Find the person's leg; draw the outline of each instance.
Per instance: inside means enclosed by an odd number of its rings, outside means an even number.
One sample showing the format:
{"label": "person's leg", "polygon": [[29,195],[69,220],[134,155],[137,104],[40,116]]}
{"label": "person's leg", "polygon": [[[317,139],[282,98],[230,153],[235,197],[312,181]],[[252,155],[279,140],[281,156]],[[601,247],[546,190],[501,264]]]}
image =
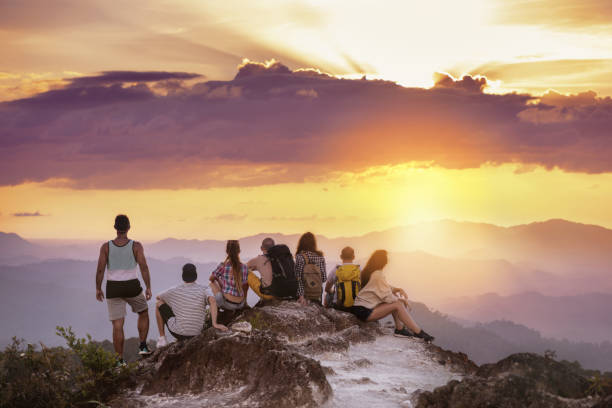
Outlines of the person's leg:
{"label": "person's leg", "polygon": [[164,338],[165,334],[164,321],[161,315],[159,308],[162,305],[166,303],[162,302],[164,301],[158,300],[156,304],[156,309],[155,307],[156,313],[156,319],[158,328],[159,336]]}
{"label": "person's leg", "polygon": [[375,307],[370,315],[367,320],[369,322],[378,320],[394,312],[396,312],[400,321],[408,328],[416,334],[420,333],[421,329],[412,318],[401,301],[397,301],[393,303],[386,303],[379,305]]}
{"label": "person's leg", "polygon": [[249,272],[247,281],[250,288],[252,290],[256,293],[257,296],[264,300],[269,300],[274,299],[274,296],[268,295],[263,294],[261,291],[261,280],[255,273],[251,272]]}
{"label": "person's leg", "polygon": [[393,319],[394,319],[395,326],[397,330],[402,330],[400,329],[404,328],[404,324],[402,322],[399,318],[399,315],[397,311],[393,311],[392,314]]}
{"label": "person's leg", "polygon": [[122,359],[123,357],[124,335],[123,327],[124,325],[124,318],[120,318],[112,321],[113,331],[113,343],[115,351]]}
{"label": "person's leg", "polygon": [[137,328],[139,333],[139,337],[141,344],[145,343],[148,335],[149,327],[149,323],[148,304],[143,291],[139,295],[131,298],[127,298],[126,301],[130,306],[133,312],[138,314]]}
{"label": "person's leg", "polygon": [[146,342],[148,334],[149,328],[149,318],[148,309],[139,313],[138,314],[138,321],[137,326],[139,334],[140,342]]}

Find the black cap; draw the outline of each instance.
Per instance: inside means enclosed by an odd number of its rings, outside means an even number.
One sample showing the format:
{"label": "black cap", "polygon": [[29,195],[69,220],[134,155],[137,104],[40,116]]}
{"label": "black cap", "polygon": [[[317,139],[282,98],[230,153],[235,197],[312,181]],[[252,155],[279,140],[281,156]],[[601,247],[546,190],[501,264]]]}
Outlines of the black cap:
{"label": "black cap", "polygon": [[195,265],[190,263],[188,263],[183,266],[182,271],[182,278],[184,282],[190,283],[196,281],[197,277],[197,273]]}

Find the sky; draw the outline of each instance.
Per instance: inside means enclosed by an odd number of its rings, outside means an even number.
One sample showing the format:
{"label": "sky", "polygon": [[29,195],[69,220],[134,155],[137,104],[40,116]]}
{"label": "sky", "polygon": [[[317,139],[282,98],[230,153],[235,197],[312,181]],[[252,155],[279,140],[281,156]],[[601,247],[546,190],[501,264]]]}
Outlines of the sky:
{"label": "sky", "polygon": [[558,217],[612,228],[612,69],[612,3],[599,0],[484,0],[415,2],[319,1],[128,1],[121,4],[86,0],[24,1],[0,1],[0,43],[3,59],[0,69],[0,231],[15,232],[29,238],[102,239],[111,233],[114,214],[126,213],[132,218],[133,234],[146,241],[164,238],[236,238],[264,231],[294,233],[309,230],[329,236],[354,235],[423,221],[453,219],[511,225]]}

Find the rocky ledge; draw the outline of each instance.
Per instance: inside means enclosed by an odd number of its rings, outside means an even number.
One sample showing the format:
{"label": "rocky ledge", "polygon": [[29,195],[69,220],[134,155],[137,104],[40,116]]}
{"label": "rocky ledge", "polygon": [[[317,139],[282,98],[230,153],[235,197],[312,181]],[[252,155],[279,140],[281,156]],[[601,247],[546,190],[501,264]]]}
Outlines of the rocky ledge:
{"label": "rocky ledge", "polygon": [[569,367],[550,358],[530,353],[518,353],[510,356],[494,364],[486,364],[481,366],[470,376],[461,381],[451,381],[446,385],[438,388],[431,392],[422,392],[415,396],[416,406],[421,408],[492,407],[520,408],[527,407],[549,408],[580,407],[612,407],[612,399],[594,395],[591,381]]}
{"label": "rocky ledge", "polygon": [[[533,355],[515,355],[494,365],[478,367],[463,354],[451,352],[415,339],[398,339],[390,336],[390,330],[375,323],[364,324],[351,315],[314,305],[303,307],[293,302],[279,302],[246,310],[237,316],[225,317],[227,323],[236,329],[229,333],[222,333],[210,328],[197,337],[184,342],[177,342],[158,350],[149,358],[141,362],[134,376],[134,385],[110,402],[110,407],[197,407],[221,404],[227,407],[247,407],[383,406],[438,407],[517,406],[594,406],[599,400],[585,399],[589,384],[584,378],[575,376],[557,362]],[[537,405],[543,401],[550,405]]]}

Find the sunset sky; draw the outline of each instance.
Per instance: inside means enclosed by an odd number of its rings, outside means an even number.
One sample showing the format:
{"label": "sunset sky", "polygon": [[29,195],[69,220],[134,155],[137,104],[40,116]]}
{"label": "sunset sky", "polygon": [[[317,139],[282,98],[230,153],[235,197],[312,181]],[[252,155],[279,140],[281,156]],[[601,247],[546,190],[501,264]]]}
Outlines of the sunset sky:
{"label": "sunset sky", "polygon": [[111,233],[113,216],[123,211],[132,217],[133,234],[146,241],[163,238],[234,238],[264,231],[293,233],[308,230],[330,236],[350,235],[442,218],[509,225],[558,217],[612,228],[612,27],[612,2],[597,0],[483,0],[418,2],[316,1],[127,1],[122,3],[79,0],[0,1],[0,230],[32,238],[102,239]]}

